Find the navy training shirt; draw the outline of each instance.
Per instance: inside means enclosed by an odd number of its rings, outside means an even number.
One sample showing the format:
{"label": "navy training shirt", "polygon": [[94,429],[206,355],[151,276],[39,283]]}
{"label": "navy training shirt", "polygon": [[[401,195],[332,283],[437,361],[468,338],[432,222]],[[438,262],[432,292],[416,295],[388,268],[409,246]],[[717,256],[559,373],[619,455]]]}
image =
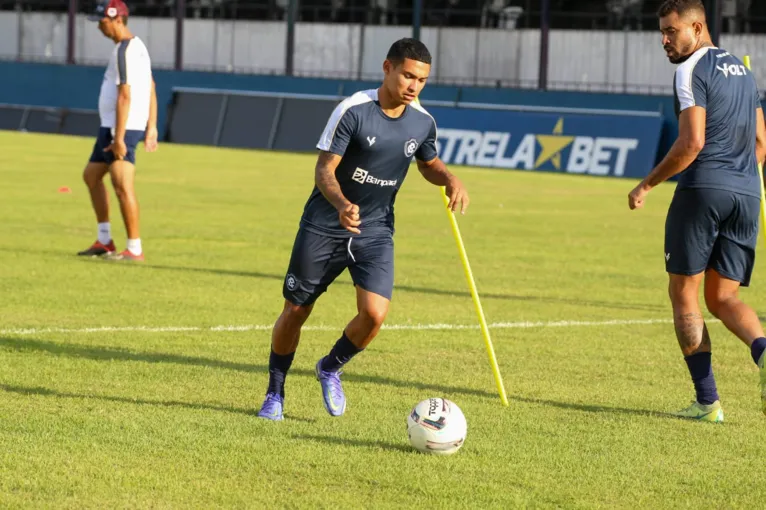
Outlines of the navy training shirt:
{"label": "navy training shirt", "polygon": [[392,118],[383,113],[378,100],[377,89],[358,92],[342,101],[333,111],[317,145],[318,149],[342,156],[335,174],[343,194],[351,203],[360,206],[360,234],[353,234],[340,225],[338,212],[315,185],[305,206],[300,225],[311,232],[332,237],[353,237],[394,236],[394,204],[396,196],[406,176],[413,157],[428,162],[438,156],[436,145],[437,134],[435,120],[417,102],[406,106],[400,118]]}
{"label": "navy training shirt", "polygon": [[696,105],[706,109],[705,145],[695,160],[679,177],[677,188],[712,188],[735,192],[760,198],[760,185],[755,152],[756,130],[756,111],[761,105],[755,78],[740,60],[725,50],[713,47],[706,47],[698,50],[677,68],[674,78],[674,96],[677,116],[685,109]]}

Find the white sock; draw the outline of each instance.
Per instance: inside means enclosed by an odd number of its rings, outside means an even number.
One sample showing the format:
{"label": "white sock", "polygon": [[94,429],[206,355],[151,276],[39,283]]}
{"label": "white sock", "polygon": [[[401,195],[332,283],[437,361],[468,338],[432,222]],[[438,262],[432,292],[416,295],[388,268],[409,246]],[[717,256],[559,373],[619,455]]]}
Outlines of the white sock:
{"label": "white sock", "polygon": [[104,222],[102,223],[98,223],[98,240],[101,244],[106,245],[110,242],[112,238],[111,235],[111,231],[110,222]]}
{"label": "white sock", "polygon": [[142,254],[142,247],[140,238],[135,239],[127,239],[127,248],[132,254],[137,256]]}

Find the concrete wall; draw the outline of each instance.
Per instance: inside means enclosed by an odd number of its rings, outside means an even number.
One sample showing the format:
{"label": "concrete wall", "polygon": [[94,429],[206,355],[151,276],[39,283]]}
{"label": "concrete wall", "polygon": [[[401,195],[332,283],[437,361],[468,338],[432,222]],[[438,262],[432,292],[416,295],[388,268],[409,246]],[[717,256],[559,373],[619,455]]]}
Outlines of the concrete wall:
{"label": "concrete wall", "polygon": [[[668,63],[661,48],[659,34],[653,32],[552,31],[550,42],[549,82],[552,89],[650,93],[670,93],[674,67]],[[497,85],[534,88],[537,84],[540,35],[536,30],[466,29],[441,29],[425,27],[421,37],[435,56],[432,82],[462,85]],[[280,22],[218,21],[186,20],[184,32],[184,68],[191,70],[268,74],[284,74],[286,26]],[[294,65],[297,75],[349,79],[376,80],[380,77],[382,60],[392,40],[412,34],[410,27],[299,23],[296,28]],[[0,12],[0,58],[63,63],[66,53],[66,14]],[[174,19],[134,17],[129,26],[148,46],[156,68],[172,68],[174,61]],[[102,65],[113,47],[83,15],[76,22],[76,58],[78,63]],[[725,35],[720,44],[736,55],[752,54],[759,83],[766,88],[766,59],[759,65],[758,55],[764,55],[766,35]]]}

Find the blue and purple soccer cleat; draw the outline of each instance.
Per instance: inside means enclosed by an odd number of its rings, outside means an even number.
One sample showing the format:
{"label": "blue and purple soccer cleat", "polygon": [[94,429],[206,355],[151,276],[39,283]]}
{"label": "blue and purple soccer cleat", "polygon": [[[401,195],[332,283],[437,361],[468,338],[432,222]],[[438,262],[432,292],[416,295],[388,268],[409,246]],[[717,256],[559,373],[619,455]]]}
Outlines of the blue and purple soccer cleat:
{"label": "blue and purple soccer cleat", "polygon": [[258,414],[258,417],[268,419],[274,421],[279,421],[283,420],[283,404],[284,400],[283,397],[275,393],[268,393]]}
{"label": "blue and purple soccer cleat", "polygon": [[316,366],[316,379],[320,382],[322,390],[324,407],[331,416],[340,416],[344,414],[346,407],[346,401],[340,378],[341,371],[333,372],[324,371],[321,369],[322,359],[320,359]]}

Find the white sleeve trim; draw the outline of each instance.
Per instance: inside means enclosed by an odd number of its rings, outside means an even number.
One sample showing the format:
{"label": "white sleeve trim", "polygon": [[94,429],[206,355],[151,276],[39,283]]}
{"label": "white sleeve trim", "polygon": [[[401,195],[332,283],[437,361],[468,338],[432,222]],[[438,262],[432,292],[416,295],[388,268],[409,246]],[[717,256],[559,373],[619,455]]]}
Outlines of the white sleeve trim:
{"label": "white sleeve trim", "polygon": [[324,130],[321,135],[316,147],[320,150],[329,151],[332,145],[338,125],[345,114],[351,107],[373,101],[377,99],[377,90],[369,90],[356,93],[342,101],[333,111],[328,121]]}
{"label": "white sleeve trim", "polygon": [[421,105],[419,101],[414,101],[409,104],[417,110],[427,115],[430,117],[434,125],[435,139],[438,139],[438,127],[435,120],[431,114]]}
{"label": "white sleeve trim", "polygon": [[693,92],[693,87],[692,83],[695,68],[700,59],[705,55],[710,48],[705,46],[696,52],[685,62],[677,68],[675,76],[675,90],[678,98],[681,111],[696,105]]}

